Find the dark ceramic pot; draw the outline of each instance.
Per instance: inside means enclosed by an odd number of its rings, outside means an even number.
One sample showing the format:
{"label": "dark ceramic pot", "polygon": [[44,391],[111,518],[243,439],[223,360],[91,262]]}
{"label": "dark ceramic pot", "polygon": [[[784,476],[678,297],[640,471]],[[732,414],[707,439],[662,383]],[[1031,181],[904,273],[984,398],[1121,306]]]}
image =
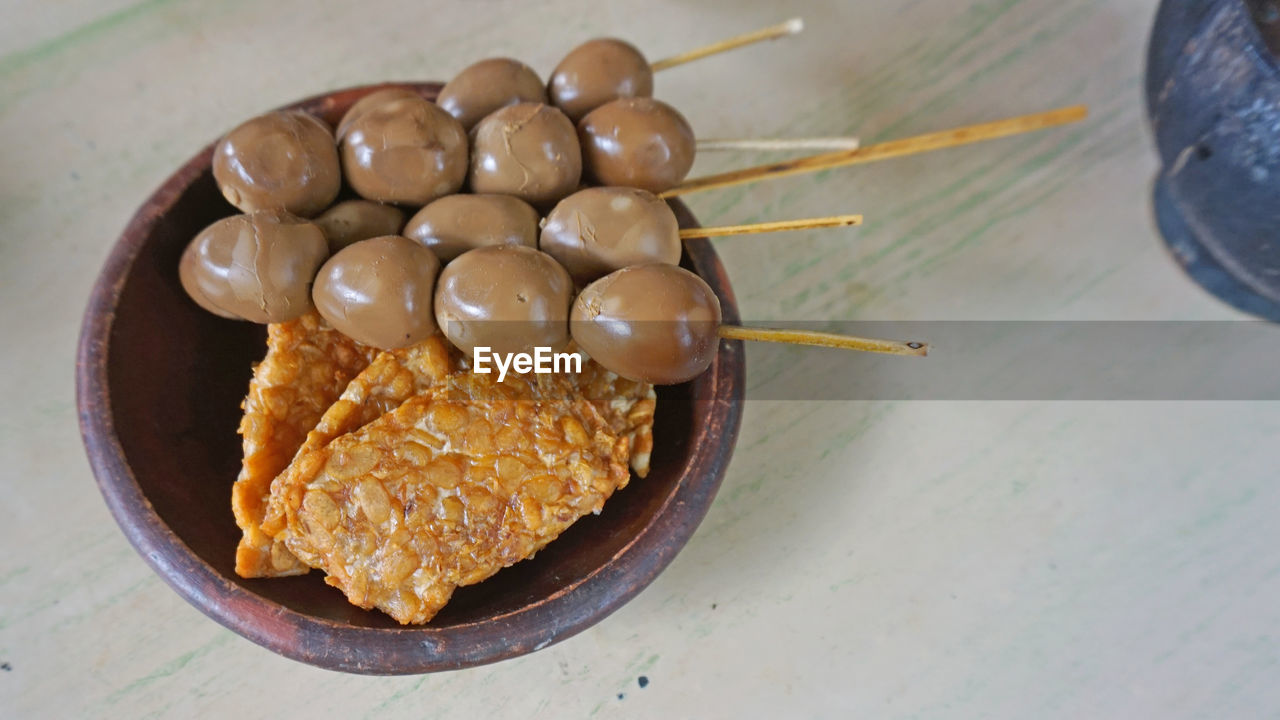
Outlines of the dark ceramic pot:
{"label": "dark ceramic pot", "polygon": [[1280,71],[1275,50],[1280,46],[1280,10],[1274,0],[1164,0],[1159,9],[1149,48],[1146,88],[1147,107],[1162,165],[1154,185],[1154,207],[1159,227],[1175,258],[1191,277],[1217,297],[1244,311],[1274,321],[1280,321]]}

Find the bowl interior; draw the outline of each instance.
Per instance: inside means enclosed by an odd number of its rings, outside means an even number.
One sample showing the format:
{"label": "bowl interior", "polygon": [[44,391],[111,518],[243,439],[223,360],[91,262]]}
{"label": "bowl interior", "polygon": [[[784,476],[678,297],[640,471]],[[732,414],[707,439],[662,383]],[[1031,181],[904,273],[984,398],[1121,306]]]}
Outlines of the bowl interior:
{"label": "bowl interior", "polygon": [[[291,578],[245,580],[234,573],[234,549],[240,535],[229,505],[230,487],[239,470],[241,451],[237,427],[252,368],[265,352],[265,326],[222,319],[202,310],[186,297],[175,271],[187,241],[208,223],[234,212],[220,196],[209,172],[204,172],[166,216],[159,218],[150,242],[139,256],[121,291],[108,358],[108,381],[112,391],[112,413],[118,439],[138,484],[160,518],[188,548],[226,578],[262,596],[302,613],[367,627],[399,627],[386,614],[352,607],[338,590],[325,585],[319,572]],[[582,578],[609,561],[643,527],[675,489],[692,457],[689,440],[697,411],[690,384],[659,388],[651,475],[634,481],[608,501],[601,515],[584,517],[534,558],[504,570],[483,583],[461,589],[430,625],[439,628],[511,612]]]}
{"label": "bowl interior", "polygon": [[[741,352],[736,343],[725,343],[712,370],[693,382],[659,389],[651,474],[613,495],[600,515],[584,517],[534,558],[505,569],[484,583],[459,589],[447,607],[428,625],[409,630],[447,639],[451,629],[476,627],[497,618],[512,640],[488,654],[452,661],[429,649],[413,661],[351,665],[342,654],[304,645],[331,628],[406,632],[384,613],[355,608],[317,572],[291,579],[245,580],[233,573],[234,550],[240,534],[230,510],[229,492],[240,466],[239,408],[253,370],[265,349],[265,327],[221,319],[199,309],[183,292],[175,269],[186,243],[203,227],[236,211],[221,198],[209,169],[210,147],[169,180],[134,219],[103,274],[87,314],[79,367],[82,424],[94,469],[112,510],[136,547],[188,599],[219,621],[285,654],[332,667],[373,672],[417,671],[474,664],[531,649],[518,644],[520,614],[591,582],[613,583],[610,592],[582,595],[588,606],[559,632],[539,628],[532,636],[554,641],[603,617],[652,580],[693,531],[718,487],[736,435],[742,388]],[[720,295],[727,321],[736,320],[736,306],[721,266],[706,241],[692,241],[682,264],[707,278]],[[335,122],[352,102],[377,87],[366,87],[319,97],[297,104]],[[199,585],[174,576],[178,567],[213,580]],[[685,207],[674,203],[683,226],[695,223]],[[94,420],[97,396],[110,422]],[[425,97],[434,97],[436,85],[415,85]],[[280,629],[261,616],[265,609],[279,616]],[[267,601],[249,606],[241,607],[250,595]],[[114,453],[116,466],[99,456]],[[184,553],[194,557],[166,558],[162,555]],[[130,503],[139,493],[144,503]]]}

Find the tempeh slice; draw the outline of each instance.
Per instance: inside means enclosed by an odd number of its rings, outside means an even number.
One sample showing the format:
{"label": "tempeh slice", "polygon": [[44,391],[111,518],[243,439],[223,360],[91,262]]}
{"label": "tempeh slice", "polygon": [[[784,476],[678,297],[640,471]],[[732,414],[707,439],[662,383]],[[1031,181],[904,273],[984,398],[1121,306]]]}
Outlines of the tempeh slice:
{"label": "tempeh slice", "polygon": [[365,608],[380,608],[402,623],[426,623],[443,607],[457,586],[476,583],[538,551],[584,514],[600,511],[606,498],[627,482],[627,440],[615,434],[595,406],[582,395],[575,375],[524,375],[497,382],[495,376],[462,372],[371,423],[322,447],[299,455],[288,475],[304,492],[284,495],[287,526],[282,535],[290,550],[308,564],[327,572],[326,582],[341,589],[352,603]]}
{"label": "tempeh slice", "polygon": [[244,453],[241,471],[232,489],[232,510],[243,533],[236,552],[236,573],[247,578],[297,575],[309,569],[261,529],[271,482],[288,465],[309,432],[354,376],[367,365],[376,350],[363,346],[329,327],[314,311],[290,322],[268,325],[267,354],[255,368],[243,406],[244,414],[239,427]]}
{"label": "tempeh slice", "polygon": [[[454,368],[448,345],[442,335],[438,334],[407,348],[382,352],[358,375],[347,385],[341,396],[330,406],[308,434],[297,455],[326,446],[333,439],[358,429],[400,406],[405,401],[426,391],[447,377]],[[288,473],[283,469],[271,486],[271,493],[261,525],[265,533],[275,536],[285,528],[283,501],[285,492],[300,492],[299,488],[286,489],[284,476]]]}
{"label": "tempeh slice", "polygon": [[642,479],[648,474],[653,443],[652,429],[656,404],[656,394],[653,385],[620,377],[592,360],[588,359],[584,363],[579,385],[584,396],[600,411],[615,433],[629,440],[631,469]]}
{"label": "tempeh slice", "polygon": [[[452,353],[442,335],[436,335],[421,343],[407,348],[382,353],[346,387],[342,395],[317,423],[298,454],[327,445],[332,439],[357,429],[398,407],[402,402],[431,388],[452,372],[465,371],[467,363]],[[599,410],[615,433],[629,440],[631,466],[639,478],[647,475],[652,447],[652,427],[656,398],[652,384],[623,379],[587,358],[576,381],[583,395]],[[261,529],[269,535],[278,535],[285,528],[284,493],[301,493],[302,488],[285,482],[286,472],[282,472],[273,485]],[[296,505],[301,499],[295,497],[290,500]]]}

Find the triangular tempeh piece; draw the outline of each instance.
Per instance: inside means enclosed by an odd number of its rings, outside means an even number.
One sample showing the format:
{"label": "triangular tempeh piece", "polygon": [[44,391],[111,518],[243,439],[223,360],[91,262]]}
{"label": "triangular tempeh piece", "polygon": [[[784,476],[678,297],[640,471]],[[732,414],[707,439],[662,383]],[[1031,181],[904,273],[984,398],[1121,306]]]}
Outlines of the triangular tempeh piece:
{"label": "triangular tempeh piece", "polygon": [[596,407],[583,396],[575,374],[510,376],[500,384],[494,376],[462,372],[371,423],[322,447],[301,453],[285,475],[287,488],[280,495],[288,525],[281,535],[291,551],[308,564],[327,572],[326,582],[341,589],[356,606],[382,609],[401,623],[424,623],[437,613],[458,586],[476,583],[538,551],[584,514],[598,512],[607,498],[629,480],[627,439],[616,435]]}
{"label": "triangular tempeh piece", "polygon": [[[383,352],[347,386],[342,395],[323,415],[298,453],[323,447],[336,437],[360,428],[394,409],[410,398],[425,392],[451,373],[467,371],[467,362],[452,353],[442,335],[435,335],[419,344],[399,350]],[[621,378],[586,358],[576,384],[582,395],[598,409],[615,433],[628,439],[631,450],[629,462],[639,478],[647,476],[652,445],[652,426],[656,403],[653,385]],[[261,528],[269,535],[277,535],[285,529],[284,505],[286,492],[299,493],[298,487],[287,488],[284,478],[287,472],[283,472],[273,484]]]}
{"label": "triangular tempeh piece", "polygon": [[[458,368],[442,335],[438,334],[412,346],[392,351],[381,352],[359,375],[352,379],[340,396],[325,412],[309,433],[297,454],[324,447],[335,438],[358,429],[400,406],[403,402],[428,390]],[[278,478],[272,484],[264,518],[260,524],[267,535],[276,535],[284,529],[284,493],[298,491],[286,489],[284,478],[287,468],[282,468]]]}
{"label": "triangular tempeh piece", "polygon": [[267,354],[256,367],[243,406],[244,414],[238,430],[243,437],[243,466],[232,490],[232,510],[243,535],[236,552],[236,573],[247,578],[295,575],[309,571],[287,549],[260,530],[271,482],[288,465],[309,432],[354,376],[361,372],[376,351],[353,341],[330,327],[314,311],[294,321],[268,325]]}

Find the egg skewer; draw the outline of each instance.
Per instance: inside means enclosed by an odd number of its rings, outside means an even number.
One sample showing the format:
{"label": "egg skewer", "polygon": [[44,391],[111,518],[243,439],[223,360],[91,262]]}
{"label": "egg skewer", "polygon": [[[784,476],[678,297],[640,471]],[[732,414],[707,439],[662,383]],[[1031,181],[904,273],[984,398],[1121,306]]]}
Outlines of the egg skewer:
{"label": "egg skewer", "polygon": [[798,33],[803,30],[804,24],[800,18],[794,18],[780,24],[734,37],[652,63],[632,44],[616,38],[599,38],[587,41],[570,51],[551,74],[547,92],[552,102],[559,107],[575,122],[599,106],[617,98],[653,96],[653,73],[747,45]]}
{"label": "egg skewer", "polygon": [[678,384],[694,379],[708,368],[716,356],[720,339],[765,341],[831,347],[902,356],[926,356],[929,350],[926,343],[875,339],[793,330],[750,328],[723,324],[719,301],[713,290],[701,277],[678,266],[654,263],[627,267],[610,274],[587,286],[575,299],[570,316],[570,333],[579,347],[601,365],[623,377],[658,384]]}
{"label": "egg skewer", "polygon": [[[505,106],[522,102],[549,103],[548,88],[533,69],[524,63],[511,58],[497,57],[479,61],[463,69],[441,89],[436,103],[462,123],[468,131],[487,115]],[[652,90],[652,73],[740,47],[801,32],[804,22],[798,17],[783,23],[733,37],[649,64],[633,46],[620,40],[605,38],[583,44],[589,47],[593,43],[607,44],[610,51],[624,55],[629,62],[622,63],[634,72],[647,69],[648,79],[635,82],[636,91],[635,96],[648,96]]]}
{"label": "egg skewer", "polygon": [[863,221],[861,215],[845,215],[711,228],[681,229],[672,207],[652,193],[634,187],[592,187],[578,191],[558,203],[547,216],[541,228],[538,246],[565,267],[578,285],[585,285],[604,275],[627,266],[650,262],[678,264],[683,250],[682,240],[692,237],[712,237],[824,227],[858,225]]}
{"label": "egg skewer", "polygon": [[[547,89],[530,66],[510,58],[489,58],[467,67],[440,89],[436,102],[441,114],[452,117],[473,140],[469,179],[473,188],[481,192],[512,194],[536,205],[552,204],[570,193],[583,175],[601,185],[628,185],[659,193],[683,182],[699,149],[747,151],[752,150],[851,149],[859,143],[851,138],[739,139],[698,142],[688,120],[673,107],[651,97],[651,77],[616,82],[607,76],[643,71],[625,68],[644,65],[638,51],[620,40],[593,40],[575,50],[565,62],[582,66],[571,72],[559,67]],[[341,122],[337,138],[346,145],[347,130],[381,104],[405,99],[406,88],[385,88],[358,102]],[[578,85],[596,87],[583,96]]]}
{"label": "egg skewer", "polygon": [[718,351],[720,339],[749,340],[820,346],[904,356],[926,356],[929,348],[925,343],[865,338],[796,330],[753,328],[724,324],[718,296],[702,278],[678,266],[662,263],[634,264],[598,279],[575,296],[569,274],[550,255],[526,246],[482,247],[465,253],[445,268],[435,286],[434,309],[436,324],[453,345],[470,357],[483,352],[509,357],[564,350],[571,338],[581,350],[611,372],[628,379],[657,384],[679,384],[696,378],[710,366]]}

